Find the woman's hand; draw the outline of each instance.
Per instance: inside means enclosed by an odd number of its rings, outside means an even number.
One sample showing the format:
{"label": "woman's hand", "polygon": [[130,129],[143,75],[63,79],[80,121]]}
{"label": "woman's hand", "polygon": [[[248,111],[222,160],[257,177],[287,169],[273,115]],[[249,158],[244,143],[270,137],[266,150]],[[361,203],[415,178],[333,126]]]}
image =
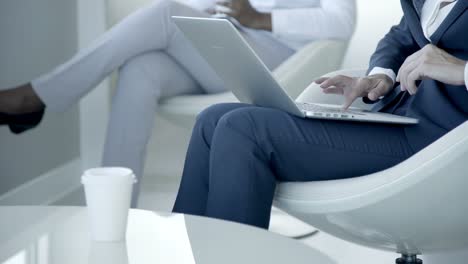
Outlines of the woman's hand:
{"label": "woman's hand", "polygon": [[221,0],[216,3],[222,8],[218,8],[218,12],[221,12],[231,17],[236,19],[239,23],[246,27],[257,29],[272,31],[272,25],[271,14],[263,13],[259,12],[253,8],[249,1],[250,0],[237,0],[225,1]]}
{"label": "woman's hand", "polygon": [[465,85],[464,72],[467,62],[459,59],[439,48],[431,44],[429,44],[406,59],[404,63],[400,68],[397,78],[397,81],[401,83],[401,87],[403,91],[407,90],[412,95],[416,93],[418,89],[416,85],[416,81],[426,79],[431,79],[439,81],[443,83],[454,85]]}
{"label": "woman's hand", "polygon": [[359,78],[340,75],[329,78],[330,77],[324,77],[320,78],[315,81],[322,88],[324,93],[331,94],[339,94],[344,96],[345,102],[343,106],[343,111],[350,107],[353,102],[358,98],[367,96],[370,100],[375,101],[379,99],[382,96],[386,95],[393,87],[393,82],[390,77],[384,74],[377,74],[366,77]]}

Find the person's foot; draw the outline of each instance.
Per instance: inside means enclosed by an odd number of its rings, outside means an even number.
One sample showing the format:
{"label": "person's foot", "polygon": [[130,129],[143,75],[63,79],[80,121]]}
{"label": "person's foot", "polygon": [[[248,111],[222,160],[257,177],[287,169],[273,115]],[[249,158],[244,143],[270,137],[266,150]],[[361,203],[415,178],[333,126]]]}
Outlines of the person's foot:
{"label": "person's foot", "polygon": [[35,92],[30,83],[10,89],[6,90],[0,90],[0,113],[11,114],[22,114],[33,113],[42,111],[46,107],[42,101]]}
{"label": "person's foot", "polygon": [[22,114],[12,114],[0,113],[0,125],[8,125],[11,132],[15,134],[19,134],[36,127],[42,120],[44,113],[44,109],[39,111],[30,113]]}
{"label": "person's foot", "polygon": [[26,84],[9,90],[0,91],[0,125],[8,125],[10,129],[13,133],[18,134],[33,128],[37,126],[41,121],[44,114],[45,105],[44,104],[37,95],[30,84]]}

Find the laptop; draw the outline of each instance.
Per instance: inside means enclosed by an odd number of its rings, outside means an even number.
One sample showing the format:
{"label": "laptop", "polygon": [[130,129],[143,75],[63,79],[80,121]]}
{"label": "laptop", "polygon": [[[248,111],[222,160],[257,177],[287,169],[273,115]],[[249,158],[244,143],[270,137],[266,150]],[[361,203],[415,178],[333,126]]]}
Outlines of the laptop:
{"label": "laptop", "polygon": [[210,65],[224,82],[227,88],[231,90],[240,102],[254,105],[282,110],[296,116],[304,118],[386,123],[407,124],[414,124],[419,123],[417,119],[384,113],[374,112],[352,107],[344,112],[339,105],[330,105],[296,102],[292,100],[282,87],[275,79],[270,71],[230,21],[226,19],[210,18],[200,18],[173,16],[173,21]]}

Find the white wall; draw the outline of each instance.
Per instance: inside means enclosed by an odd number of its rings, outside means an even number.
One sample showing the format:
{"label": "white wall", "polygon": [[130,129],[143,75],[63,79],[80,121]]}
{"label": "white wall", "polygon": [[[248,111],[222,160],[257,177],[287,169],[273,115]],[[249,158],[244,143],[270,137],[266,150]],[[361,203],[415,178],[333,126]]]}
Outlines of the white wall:
{"label": "white wall", "polygon": [[391,26],[398,23],[402,16],[402,12],[400,2],[399,0],[357,0],[358,10],[358,18],[356,31],[350,44],[349,49],[343,64],[343,68],[367,68],[370,56],[375,50],[377,43],[389,30]]}
{"label": "white wall", "polygon": [[[51,69],[68,58],[76,51],[77,45],[76,16],[76,0],[1,0],[0,5],[0,88],[6,88],[26,82]],[[0,127],[0,196],[8,191],[74,159],[79,157],[79,134],[78,111],[75,106],[65,113],[48,113],[40,127],[19,136],[11,134],[6,126]]]}
{"label": "white wall", "polygon": [[[65,113],[47,113],[40,127],[20,136],[13,136],[6,127],[0,127],[0,189],[0,204],[46,204],[54,201],[80,185],[79,178],[83,169],[100,165],[109,108],[109,99],[108,82],[104,81],[78,104]],[[28,81],[62,63],[99,36],[106,30],[106,0],[0,0],[0,32],[1,36],[0,47],[0,87],[8,87]]]}

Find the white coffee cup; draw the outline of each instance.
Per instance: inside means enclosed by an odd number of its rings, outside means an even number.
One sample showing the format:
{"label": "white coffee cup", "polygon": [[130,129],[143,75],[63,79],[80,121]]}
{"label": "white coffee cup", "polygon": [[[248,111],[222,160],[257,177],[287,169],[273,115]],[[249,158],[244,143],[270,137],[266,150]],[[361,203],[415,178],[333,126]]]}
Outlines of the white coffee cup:
{"label": "white coffee cup", "polygon": [[125,240],[126,229],[128,216],[131,200],[133,184],[137,181],[131,169],[126,168],[112,167],[95,168],[85,171],[82,177],[82,184],[84,185],[86,200],[90,222],[91,236],[94,241],[107,242],[116,242]]}

